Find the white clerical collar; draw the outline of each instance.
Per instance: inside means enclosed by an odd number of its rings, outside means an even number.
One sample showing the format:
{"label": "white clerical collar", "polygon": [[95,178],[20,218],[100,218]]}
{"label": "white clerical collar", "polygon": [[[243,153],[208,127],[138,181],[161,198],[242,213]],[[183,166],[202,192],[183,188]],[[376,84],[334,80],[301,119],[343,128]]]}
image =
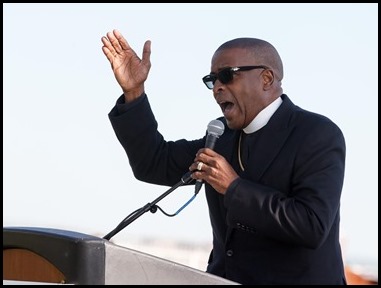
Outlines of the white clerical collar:
{"label": "white clerical collar", "polygon": [[265,126],[268,122],[272,116],[282,103],[283,101],[281,97],[278,97],[278,98],[260,112],[252,121],[248,126],[243,129],[243,131],[247,134],[253,133]]}

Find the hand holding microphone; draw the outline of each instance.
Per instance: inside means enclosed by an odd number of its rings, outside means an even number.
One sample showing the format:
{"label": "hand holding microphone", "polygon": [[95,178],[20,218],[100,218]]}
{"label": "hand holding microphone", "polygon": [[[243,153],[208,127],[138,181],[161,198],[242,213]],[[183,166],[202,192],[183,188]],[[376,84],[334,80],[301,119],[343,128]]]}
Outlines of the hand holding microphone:
{"label": "hand holding microphone", "polygon": [[[207,135],[206,139],[205,148],[215,149],[214,148],[214,147],[218,138],[224,133],[224,124],[219,120],[213,120],[208,124],[207,129]],[[202,186],[203,182],[200,178],[196,181],[195,188],[195,194],[197,194],[200,190]],[[197,167],[195,168],[199,171],[202,171],[202,166],[205,164],[201,161],[197,163]]]}

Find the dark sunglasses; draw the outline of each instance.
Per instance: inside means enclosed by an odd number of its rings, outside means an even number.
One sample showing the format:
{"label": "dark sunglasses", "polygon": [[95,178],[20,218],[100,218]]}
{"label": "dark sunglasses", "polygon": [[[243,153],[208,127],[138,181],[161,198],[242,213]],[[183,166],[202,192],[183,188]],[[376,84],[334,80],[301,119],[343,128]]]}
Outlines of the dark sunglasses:
{"label": "dark sunglasses", "polygon": [[238,71],[247,71],[255,69],[268,69],[268,67],[266,66],[260,65],[258,66],[246,66],[232,67],[228,67],[223,69],[217,73],[212,73],[203,77],[202,80],[207,87],[209,89],[213,89],[214,85],[214,84],[218,79],[222,84],[226,84],[233,80],[233,75]]}

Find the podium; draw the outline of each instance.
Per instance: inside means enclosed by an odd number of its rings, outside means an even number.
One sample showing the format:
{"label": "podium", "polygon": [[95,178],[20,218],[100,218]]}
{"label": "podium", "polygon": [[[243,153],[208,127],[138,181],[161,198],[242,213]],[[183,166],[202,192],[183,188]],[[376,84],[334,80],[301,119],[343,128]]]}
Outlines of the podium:
{"label": "podium", "polygon": [[22,281],[28,281],[46,283],[85,285],[179,285],[233,285],[238,283],[177,263],[151,255],[117,245],[105,239],[77,232],[57,229],[34,227],[3,227],[3,280]]}

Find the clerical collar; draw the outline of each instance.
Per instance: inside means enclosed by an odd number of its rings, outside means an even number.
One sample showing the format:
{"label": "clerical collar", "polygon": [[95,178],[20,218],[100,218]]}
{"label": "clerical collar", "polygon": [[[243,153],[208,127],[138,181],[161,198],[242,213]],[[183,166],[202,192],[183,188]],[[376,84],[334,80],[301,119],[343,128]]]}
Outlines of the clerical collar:
{"label": "clerical collar", "polygon": [[243,129],[243,131],[247,134],[253,133],[265,126],[268,122],[272,116],[282,103],[283,101],[281,97],[278,97],[278,98],[260,112],[252,121],[248,126]]}

